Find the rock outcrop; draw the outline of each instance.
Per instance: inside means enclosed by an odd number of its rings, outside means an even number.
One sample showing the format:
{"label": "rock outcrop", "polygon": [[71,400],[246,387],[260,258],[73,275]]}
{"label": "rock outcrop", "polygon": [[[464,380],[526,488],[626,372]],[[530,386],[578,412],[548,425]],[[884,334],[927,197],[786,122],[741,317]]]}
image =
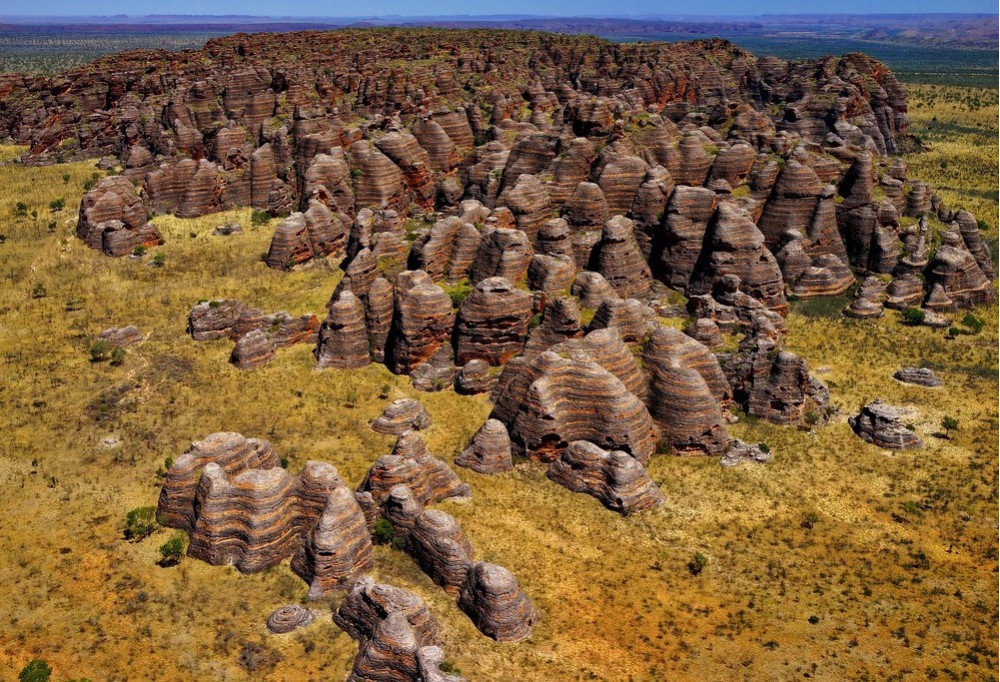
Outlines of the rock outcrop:
{"label": "rock outcrop", "polygon": [[430,453],[418,433],[407,431],[400,436],[390,454],[379,457],[372,466],[357,489],[359,493],[370,493],[376,503],[380,503],[395,485],[406,485],[419,502],[424,505],[433,504],[451,497],[471,497],[471,489],[457,477],[447,464]]}
{"label": "rock outcrop", "polygon": [[921,447],[923,443],[912,430],[904,425],[898,412],[895,408],[884,403],[879,398],[862,408],[859,414],[848,419],[853,430],[863,440],[879,447],[894,449],[912,449]]}
{"label": "rock outcrop", "polygon": [[495,474],[513,469],[510,440],[506,428],[503,423],[495,419],[488,419],[473,437],[469,445],[454,460],[456,465],[466,467],[482,474]]}
{"label": "rock outcrop", "polygon": [[927,387],[938,387],[942,385],[941,379],[936,375],[934,371],[928,368],[904,367],[894,373],[893,377],[903,383],[917,385]]}
{"label": "rock outcrop", "polygon": [[537,611],[520,587],[513,574],[501,566],[484,562],[475,562],[469,569],[459,597],[459,606],[469,616],[480,632],[497,641],[504,642],[516,642],[528,637],[539,616]]}
{"label": "rock outcrop", "polygon": [[560,457],[552,462],[548,469],[547,477],[574,492],[582,492],[597,498],[605,507],[625,515],[658,506],[664,502],[664,495],[651,480],[642,464],[632,456],[619,451],[608,452],[588,441],[573,441],[562,453]]}
{"label": "rock outcrop", "polygon": [[425,429],[431,425],[431,418],[425,407],[418,400],[403,398],[393,402],[384,409],[380,416],[372,422],[371,428],[380,433],[390,434],[399,436],[408,431],[417,431]]}

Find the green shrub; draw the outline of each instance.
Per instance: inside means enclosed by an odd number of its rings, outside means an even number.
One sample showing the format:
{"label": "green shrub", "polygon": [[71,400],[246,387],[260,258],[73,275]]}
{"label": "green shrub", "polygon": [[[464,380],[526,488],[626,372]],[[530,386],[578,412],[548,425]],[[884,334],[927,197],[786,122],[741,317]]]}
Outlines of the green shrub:
{"label": "green shrub", "polygon": [[149,536],[158,529],[159,525],[156,519],[156,508],[152,506],[145,506],[133,509],[127,513],[126,518],[124,535],[127,540],[134,541],[139,541]]}
{"label": "green shrub", "polygon": [[133,249],[132,254],[135,256],[139,257],[143,256],[147,253],[148,249],[145,245],[138,245]]}
{"label": "green shrub", "polygon": [[701,574],[706,566],[708,565],[709,561],[708,557],[699,552],[696,552],[691,560],[688,564],[688,569],[692,575],[697,576]]}
{"label": "green shrub", "polygon": [[902,318],[904,323],[915,326],[923,323],[925,319],[925,311],[914,307],[907,307],[902,312]]}
{"label": "green shrub", "polygon": [[251,218],[251,224],[254,226],[260,226],[268,224],[271,219],[271,215],[267,211],[257,210],[256,209],[252,211]]}
{"label": "green shrub", "polygon": [[27,216],[28,210],[28,206],[23,202],[19,201],[15,204],[14,213],[14,217],[18,218],[22,218]]}
{"label": "green shrub", "polygon": [[90,346],[89,353],[93,362],[102,362],[110,358],[113,346],[107,341],[99,339]]}
{"label": "green shrub", "polygon": [[160,566],[175,566],[182,558],[185,547],[186,535],[182,532],[178,532],[160,546],[159,551],[161,557]]}
{"label": "green shrub", "polygon": [[166,260],[166,254],[159,252],[152,257],[151,264],[155,267],[161,267],[165,264]]}
{"label": "green shrub", "polygon": [[945,437],[950,439],[950,432],[959,430],[959,420],[950,416],[945,416],[941,421],[941,428],[945,429]]}
{"label": "green shrub", "polygon": [[121,347],[116,347],[112,349],[110,356],[110,364],[113,366],[121,366],[124,362],[126,354],[126,350]]}
{"label": "green shrub", "polygon": [[458,309],[472,291],[472,284],[467,280],[463,280],[453,285],[444,287],[452,302],[453,308]]}
{"label": "green shrub", "polygon": [[33,299],[39,299],[47,297],[47,289],[42,283],[38,283],[32,290],[31,295]]}
{"label": "green shrub", "polygon": [[18,676],[19,682],[47,682],[50,678],[52,671],[51,667],[42,659],[34,659],[27,664],[20,672]]}
{"label": "green shrub", "polygon": [[810,510],[805,513],[801,522],[801,527],[808,529],[812,529],[815,524],[819,522],[820,518],[819,514],[815,511]]}
{"label": "green shrub", "polygon": [[55,212],[62,211],[65,207],[65,199],[61,197],[51,200],[48,206],[50,211]]}
{"label": "green shrub", "polygon": [[985,327],[985,321],[972,313],[968,313],[962,318],[961,323],[962,325],[971,329],[973,333],[980,333]]}
{"label": "green shrub", "polygon": [[391,544],[395,538],[395,533],[392,525],[387,519],[380,519],[375,523],[373,537],[375,544]]}

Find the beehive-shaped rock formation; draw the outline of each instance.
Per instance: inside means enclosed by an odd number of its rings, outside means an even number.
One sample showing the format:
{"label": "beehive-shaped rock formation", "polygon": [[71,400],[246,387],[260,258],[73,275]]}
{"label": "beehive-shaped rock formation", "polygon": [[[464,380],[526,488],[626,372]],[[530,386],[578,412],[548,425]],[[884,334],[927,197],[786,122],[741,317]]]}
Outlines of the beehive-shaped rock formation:
{"label": "beehive-shaped rock formation", "polygon": [[315,353],[318,369],[330,368],[348,369],[362,367],[370,363],[368,332],[365,323],[365,309],[363,304],[350,290],[343,290],[329,309],[328,316],[320,328]]}
{"label": "beehive-shaped rock formation", "polygon": [[454,459],[455,465],[467,467],[481,474],[496,474],[513,469],[510,440],[506,428],[503,423],[495,419],[488,419],[473,437],[469,445]]}
{"label": "beehive-shaped rock formation", "polygon": [[642,464],[630,455],[619,451],[609,452],[587,441],[573,441],[549,467],[547,477],[574,492],[582,492],[597,498],[608,508],[625,515],[658,506],[665,500],[663,494],[651,480]]}
{"label": "beehive-shaped rock formation", "polygon": [[531,629],[538,619],[538,612],[519,586],[513,574],[501,566],[484,562],[476,562],[470,567],[459,597],[459,605],[483,634],[497,641],[506,642],[520,641],[530,635]]}
{"label": "beehive-shaped rock formation", "polygon": [[463,365],[472,359],[482,359],[493,365],[501,365],[520,352],[524,344],[532,315],[532,297],[528,292],[513,288],[510,282],[500,277],[491,277],[480,281],[462,303],[458,312],[455,329],[456,360]]}
{"label": "beehive-shaped rock formation", "polygon": [[457,477],[447,464],[430,453],[419,435],[414,432],[405,432],[398,439],[391,454],[379,457],[370,469],[358,488],[358,492],[370,492],[376,503],[380,503],[395,485],[404,485],[411,489],[415,497],[424,505],[432,504],[451,497],[471,497],[471,489]]}

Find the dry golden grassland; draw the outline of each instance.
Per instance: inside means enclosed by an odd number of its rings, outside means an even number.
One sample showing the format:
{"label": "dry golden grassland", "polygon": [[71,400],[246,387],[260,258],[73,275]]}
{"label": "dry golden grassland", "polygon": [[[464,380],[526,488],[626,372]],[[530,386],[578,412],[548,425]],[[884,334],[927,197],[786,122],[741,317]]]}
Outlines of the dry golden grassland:
{"label": "dry golden grassland", "polygon": [[[542,465],[524,462],[510,473],[489,478],[459,469],[475,491],[471,502],[441,504],[460,521],[482,559],[508,565],[543,614],[529,641],[500,645],[479,635],[457,606],[399,551],[378,547],[376,578],[414,590],[426,599],[441,624],[448,658],[473,680],[792,679],[990,679],[997,670],[997,307],[977,311],[987,322],[984,332],[948,340],[942,331],[901,326],[895,312],[878,321],[847,320],[832,306],[798,303],[789,316],[788,348],[806,357],[829,387],[840,414],[828,425],[804,431],[743,419],[732,435],[770,445],[771,463],[722,469],[716,459],[655,457],[649,471],[667,495],[662,509],[623,519],[587,496],[571,493],[545,479]],[[426,438],[432,450],[450,461],[490,411],[487,399],[417,392],[379,365],[360,371],[316,371],[308,346],[282,350],[272,365],[245,373],[228,365],[229,341],[194,343],[184,332],[188,309],[201,299],[235,297],[269,310],[320,313],[340,275],[334,264],[318,264],[290,274],[268,270],[261,261],[274,225],[251,228],[248,209],[194,220],[155,219],[168,241],[139,260],[107,258],[74,238],[75,208],[93,167],[83,163],[44,168],[0,167],[0,354],[0,585],[0,678],[11,679],[32,657],[46,659],[56,679],[344,679],[357,647],[328,617],[338,597],[312,605],[323,613],[315,624],[288,636],[267,636],[264,619],[277,606],[304,599],[307,587],[283,565],[253,576],[187,559],[171,569],[157,566],[158,548],[172,533],[163,529],[137,544],[122,538],[125,513],[156,502],[163,462],[212,431],[231,430],[269,439],[295,472],[309,459],[329,460],[353,483],[392,442],[366,426],[390,398],[413,395],[426,404],[435,420]],[[926,446],[918,451],[890,452],[870,446],[851,434],[845,417],[876,396],[904,409]],[[87,349],[102,328],[136,323],[149,338],[128,352],[121,366],[91,362]],[[908,363],[932,366],[945,382],[938,390],[901,385],[890,374]],[[954,182],[955,197],[995,187],[996,167]],[[245,225],[242,236],[214,237],[211,228],[234,219]],[[965,121],[963,109],[938,104],[938,120]],[[946,414],[961,424],[948,440],[937,435]],[[696,552],[709,559],[698,577],[687,569]],[[914,171],[931,175],[935,164],[913,157]],[[12,218],[17,200],[28,204],[29,217]],[[53,214],[47,204],[62,196],[68,208]],[[978,149],[954,162],[962,167],[981,157]],[[997,234],[994,213],[975,208]],[[149,267],[155,253],[165,254],[163,267]]]}

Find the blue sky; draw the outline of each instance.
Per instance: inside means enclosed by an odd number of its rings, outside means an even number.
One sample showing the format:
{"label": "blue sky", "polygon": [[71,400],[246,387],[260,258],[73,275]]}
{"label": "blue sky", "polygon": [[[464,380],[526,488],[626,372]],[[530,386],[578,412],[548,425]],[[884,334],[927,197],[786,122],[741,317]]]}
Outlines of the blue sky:
{"label": "blue sky", "polygon": [[884,13],[959,12],[997,13],[996,0],[839,0],[833,2],[790,0],[714,0],[704,3],[645,0],[508,0],[501,4],[455,0],[369,0],[365,2],[332,2],[321,0],[296,0],[287,4],[270,0],[146,0],[46,0],[40,3],[26,3],[21,0],[0,0],[0,15],[59,15],[68,16],[170,14],[228,14],[311,17],[394,15],[420,16],[463,14],[471,15],[522,14],[568,16],[686,15],[709,12],[715,16],[785,13],[834,13],[857,14]]}

